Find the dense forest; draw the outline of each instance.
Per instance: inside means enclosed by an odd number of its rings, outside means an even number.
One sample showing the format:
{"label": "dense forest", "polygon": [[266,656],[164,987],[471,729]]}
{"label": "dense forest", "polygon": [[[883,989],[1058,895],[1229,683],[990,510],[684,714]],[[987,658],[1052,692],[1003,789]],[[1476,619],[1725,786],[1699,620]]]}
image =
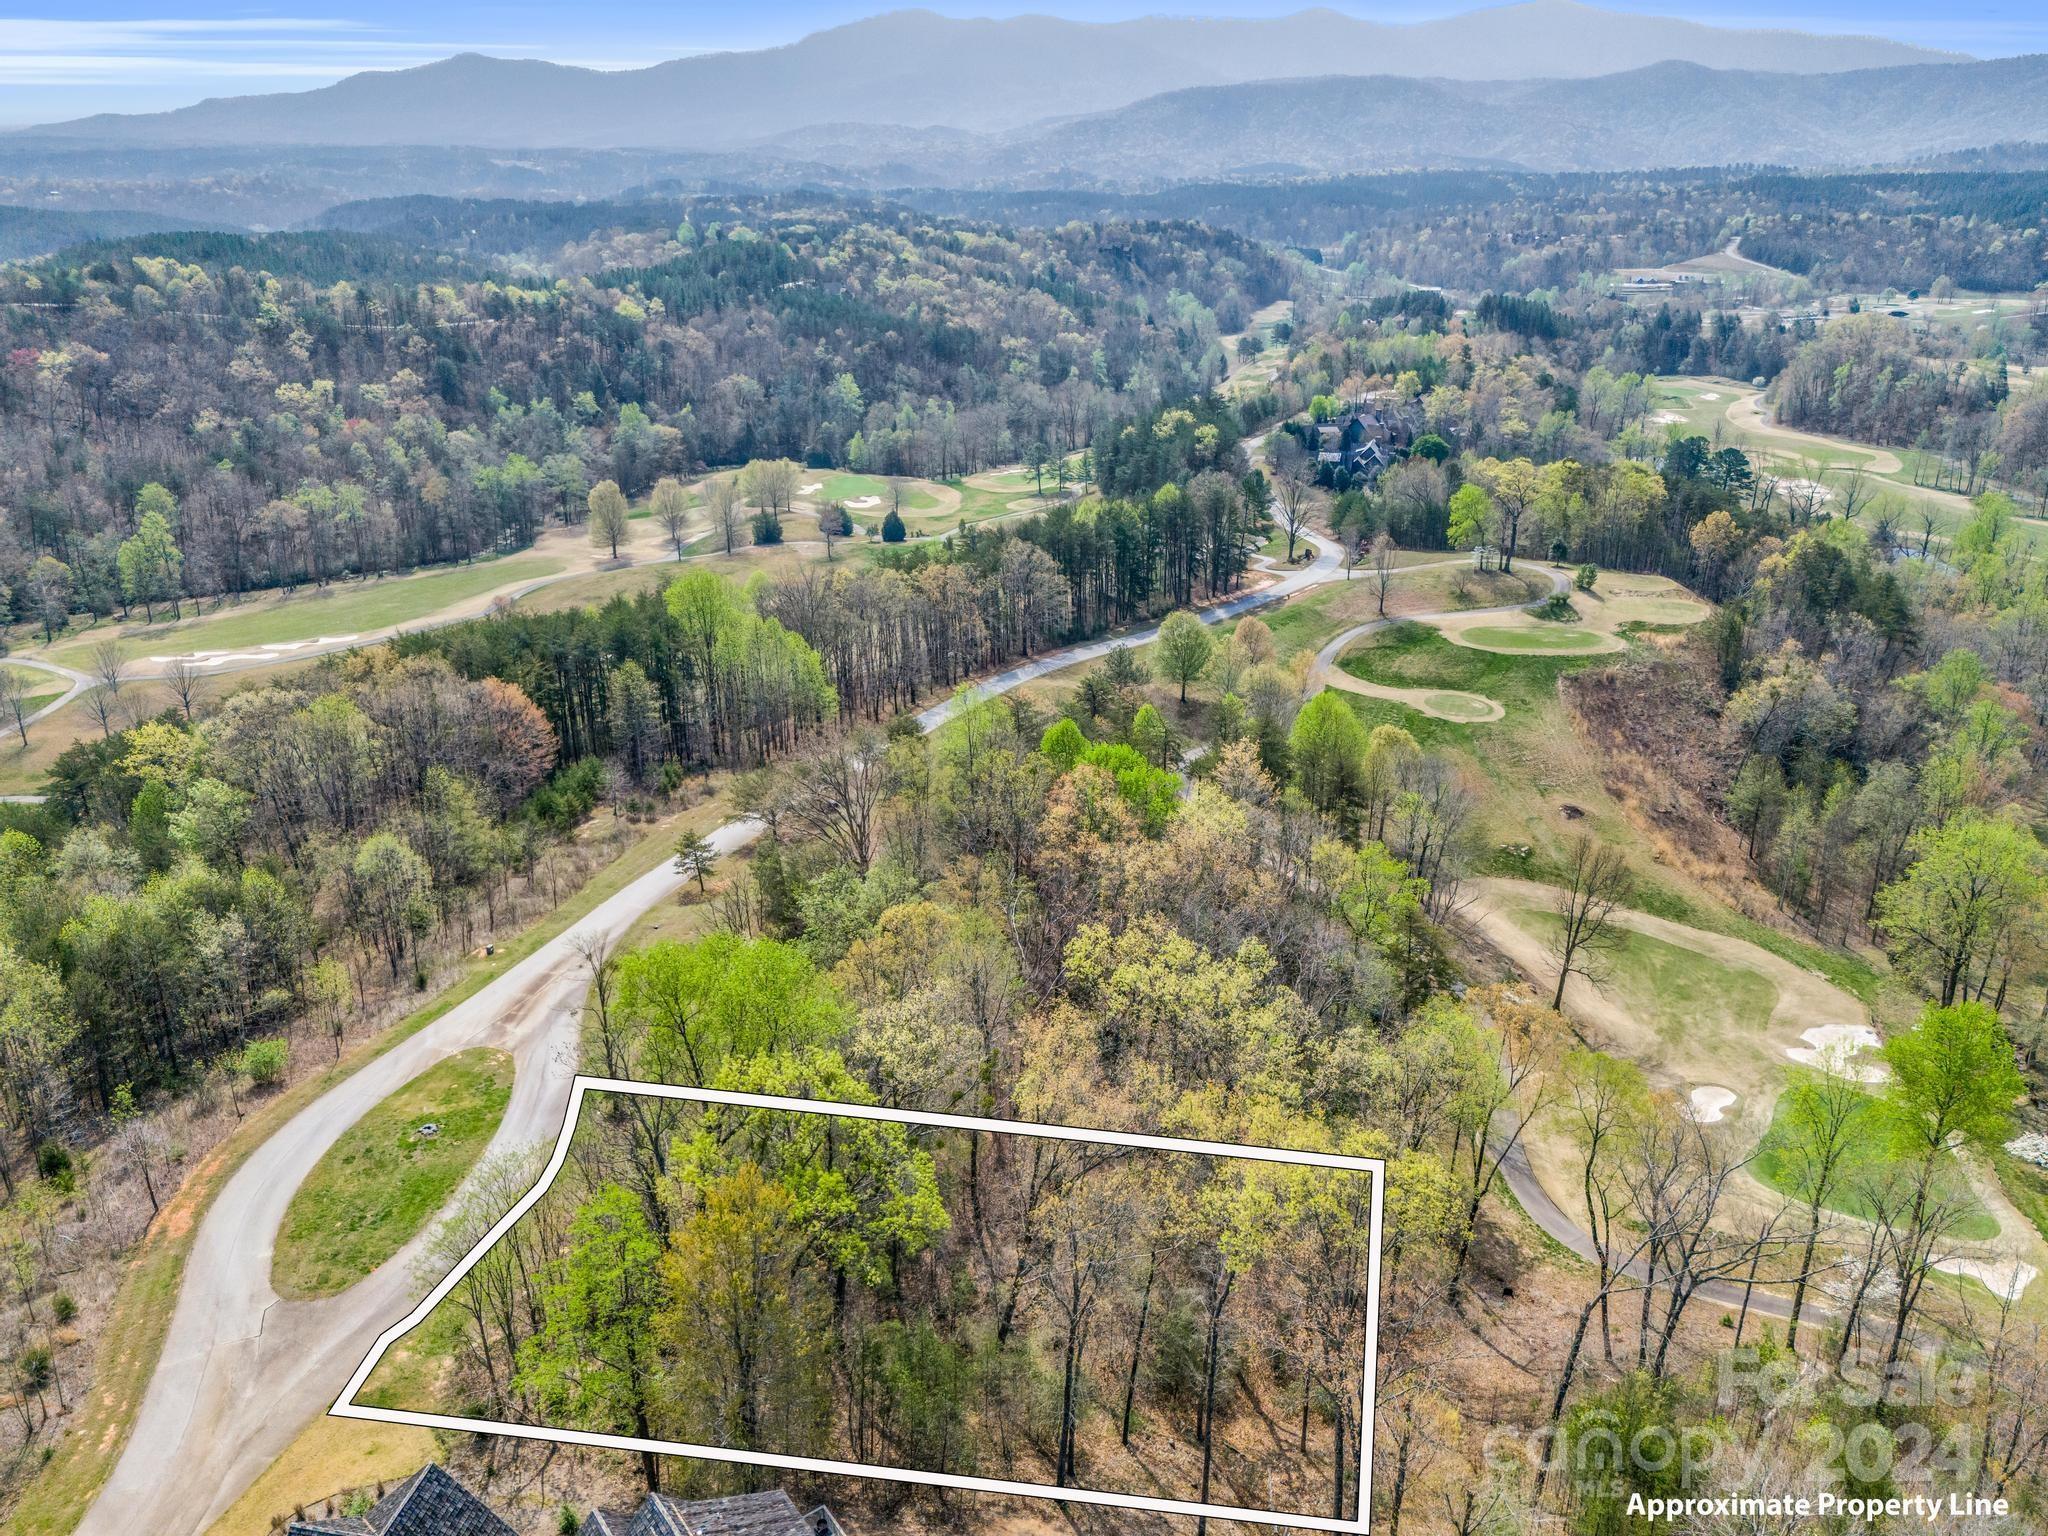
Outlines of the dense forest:
{"label": "dense forest", "polygon": [[[582,946],[581,1067],[608,1076],[1385,1156],[1390,1164],[1373,1460],[1376,1529],[1638,1536],[1626,1495],[1674,1491],[1660,1470],[1545,1482],[1614,1424],[1729,1436],[1791,1484],[1803,1426],[1893,1432],[1852,1378],[1924,1343],[1980,1373],[1981,1395],[1933,1427],[1975,1434],[1977,1477],[2040,1510],[2048,1333],[1941,1268],[1980,1217],[1964,1184],[2007,1192],[2016,1245],[2048,1220],[2048,1179],[2007,1152],[2047,1064],[2048,573],[2026,510],[2048,495],[2048,398],[2026,366],[2031,327],[1980,336],[1882,314],[1788,316],[1711,291],[1615,298],[1612,268],[1741,247],[1820,283],[2032,285],[2041,265],[2029,177],[1459,174],[1164,192],[1083,224],[1093,193],[959,195],[930,215],[798,194],[576,205],[415,199],[338,209],[317,233],[135,235],[0,271],[0,583],[29,642],[78,610],[111,614],[521,548],[549,524],[670,507],[673,567],[576,573],[577,599],[511,606],[248,682],[165,692],[111,670],[98,723],[53,758],[40,803],[0,807],[0,1181],[12,1475],[29,1476],[95,1371],[122,1264],[234,1127],[436,995],[454,960],[521,932],[588,876],[673,871],[651,941]],[[1356,1198],[1282,1179],[1212,1177],[916,1131],[797,1135],[764,1119],[595,1100],[559,1187],[450,1298],[385,1401],[940,1470],[1346,1512],[1364,1301]],[[1874,1040],[1866,1065],[1773,1060],[1765,1124],[1704,1114],[1671,1072],[1615,1046],[1601,997],[1678,968],[1624,919],[1698,933],[1844,1001]],[[909,537],[779,540],[800,467],[948,481],[1016,463],[970,521]],[[532,1183],[520,1150],[483,1160],[425,1246],[434,1280]],[[1913,454],[1867,473],[1733,431],[1752,390],[1776,422]],[[1729,1408],[1715,1363],[1755,1338],[1799,1379],[1798,1413]],[[710,1464],[565,1455],[563,1478],[728,1491],[740,1477]],[[841,1484],[833,1496],[879,1530],[983,1518],[992,1508]],[[1567,1254],[1500,1193],[1529,1162],[1587,1237]],[[1223,625],[1209,609],[1301,568],[1313,530],[1326,584]],[[1401,428],[1385,464],[1356,468],[1321,445],[1364,408]],[[979,699],[974,682],[1098,636],[1097,660]],[[1544,936],[1512,953],[1481,923],[1507,889]],[[454,1449],[523,1490],[525,1451]],[[1512,626],[1504,646],[1453,638],[1462,620]],[[1675,410],[1671,374],[1709,377]]]}
{"label": "dense forest", "polygon": [[1978,291],[2029,291],[2048,276],[2039,212],[2048,184],[2040,170],[1805,174],[1708,169],[1558,175],[1457,169],[1302,180],[1185,183],[1143,195],[1067,189],[918,192],[907,197],[934,210],[1036,223],[1103,217],[1194,219],[1314,253],[1330,265],[1465,291],[1562,289],[1620,267],[1656,266],[1701,256],[1740,237],[1745,255],[1810,279],[1817,288],[1927,289],[1941,276]]}
{"label": "dense forest", "polygon": [[829,207],[810,212],[711,203],[586,278],[495,277],[382,235],[172,235],[86,248],[0,273],[6,364],[0,368],[0,427],[8,466],[0,480],[0,575],[17,617],[124,611],[137,592],[119,553],[154,509],[178,558],[148,585],[152,598],[213,597],[473,557],[526,545],[549,520],[580,521],[589,487],[607,478],[638,498],[660,477],[762,456],[943,479],[1017,459],[1030,442],[1072,452],[1127,419],[1200,393],[1225,366],[1217,340],[1287,288],[1287,265],[1244,239],[1185,226],[1101,226],[1018,233]]}

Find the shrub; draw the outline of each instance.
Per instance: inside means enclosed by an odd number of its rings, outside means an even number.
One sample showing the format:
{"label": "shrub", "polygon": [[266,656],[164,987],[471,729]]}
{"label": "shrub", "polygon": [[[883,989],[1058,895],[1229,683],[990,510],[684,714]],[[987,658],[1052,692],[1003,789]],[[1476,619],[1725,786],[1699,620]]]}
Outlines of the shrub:
{"label": "shrub", "polygon": [[55,1320],[60,1325],[67,1325],[77,1318],[78,1308],[73,1297],[67,1292],[57,1292],[53,1298],[52,1304]]}
{"label": "shrub", "polygon": [[527,801],[528,811],[536,821],[558,832],[570,832],[587,817],[603,797],[608,781],[604,763],[593,757],[587,757],[556,771]]}
{"label": "shrub", "polygon": [[68,1187],[72,1180],[73,1162],[69,1151],[60,1144],[53,1141],[45,1141],[36,1148],[36,1165],[39,1176],[45,1181]]}
{"label": "shrub", "polygon": [[1580,591],[1589,593],[1593,591],[1598,577],[1598,568],[1592,563],[1588,562],[1579,566],[1574,578],[1574,586]]}
{"label": "shrub", "polygon": [[1539,620],[1560,623],[1580,622],[1581,616],[1565,594],[1555,593],[1532,611]]}
{"label": "shrub", "polygon": [[906,535],[906,527],[896,509],[892,508],[884,516],[881,526],[883,543],[898,544],[904,542]]}
{"label": "shrub", "polygon": [[287,1042],[281,1038],[274,1037],[250,1041],[240,1054],[240,1067],[254,1087],[273,1087],[283,1080],[288,1065],[289,1055]]}

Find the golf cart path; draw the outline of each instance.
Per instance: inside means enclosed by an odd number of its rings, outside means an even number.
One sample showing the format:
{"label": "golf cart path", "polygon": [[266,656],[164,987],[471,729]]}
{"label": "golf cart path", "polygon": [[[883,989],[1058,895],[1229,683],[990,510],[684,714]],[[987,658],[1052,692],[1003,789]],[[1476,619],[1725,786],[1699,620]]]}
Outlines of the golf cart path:
{"label": "golf cart path", "polygon": [[[1804,1047],[1807,1030],[1868,1028],[1869,1016],[1860,1001],[1806,968],[1747,941],[1624,908],[1614,915],[1619,925],[1770,980],[1777,990],[1776,1004],[1753,1038],[1768,1069],[1790,1066],[1789,1051]],[[2034,1277],[2048,1270],[2048,1246],[2032,1223],[2013,1206],[1994,1177],[1972,1161],[1967,1164],[1972,1191],[1999,1224],[1998,1236],[1984,1241],[1950,1241],[1935,1268],[1981,1280],[1996,1295],[2011,1286],[2022,1292]],[[1513,919],[1514,911],[1549,911],[1557,896],[1556,888],[1531,881],[1489,877],[1473,882],[1473,897],[1460,914],[1517,967],[1534,978],[1554,975],[1556,966],[1546,944]],[[1640,1039],[1650,1031],[1607,992],[1574,973],[1564,989],[1565,1008],[1575,1025],[1602,1047]],[[1516,1198],[1551,1236],[1585,1259],[1595,1257],[1591,1238],[1581,1231],[1572,1240],[1536,1214],[1538,1205],[1557,1208],[1535,1172],[1525,1147],[1518,1144],[1514,1166],[1504,1170]],[[1787,1202],[1744,1170],[1735,1183],[1738,1208],[1762,1221]],[[1644,1067],[1654,1086],[1671,1089],[1681,1097],[1704,1084],[1626,1048],[1618,1053]],[[1781,1077],[1750,1091],[1740,1109],[1754,1135],[1769,1124]],[[1861,1225],[1856,1219],[1836,1213],[1831,1219]],[[1748,1075],[1723,1070],[1719,1078]],[[1774,1316],[1790,1315],[1788,1304]]]}
{"label": "golf cart path", "polygon": [[[1362,637],[1401,623],[1441,624],[1454,617],[1492,617],[1523,612],[1533,605],[1527,602],[1444,613],[1406,615],[1378,618],[1342,631],[1317,651],[1308,678],[1309,693],[1328,687],[1368,697],[1388,699],[1432,717],[1469,725],[1501,720],[1507,711],[1497,701],[1479,694],[1454,689],[1401,687],[1376,683],[1354,676],[1339,665],[1342,655]],[[1429,700],[1448,696],[1473,700],[1491,712],[1464,716],[1430,705]],[[1570,591],[1571,575],[1559,569],[1531,565],[1549,577],[1555,594]],[[1470,564],[1469,556],[1402,567],[1399,574]]]}

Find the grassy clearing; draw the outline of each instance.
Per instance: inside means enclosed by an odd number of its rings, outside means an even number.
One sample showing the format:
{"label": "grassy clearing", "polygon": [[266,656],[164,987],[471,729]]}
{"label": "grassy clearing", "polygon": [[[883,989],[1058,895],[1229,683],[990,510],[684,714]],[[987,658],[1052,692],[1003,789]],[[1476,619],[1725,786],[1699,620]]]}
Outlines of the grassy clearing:
{"label": "grassy clearing", "polygon": [[[1029,485],[1020,488],[998,487],[966,480],[946,481],[947,486],[959,494],[960,502],[957,511],[947,513],[942,522],[948,530],[963,521],[970,524],[1010,515],[1016,510],[1015,503],[1034,501]],[[1042,505],[1049,507],[1055,503],[1047,499]]]}
{"label": "grassy clearing", "polygon": [[[821,489],[803,498],[821,504],[837,500],[852,500],[870,497],[878,497],[882,505],[866,510],[878,515],[886,511],[891,499],[891,481],[878,477],[849,472],[835,472],[823,475],[816,480],[806,477],[801,484],[820,483]],[[939,499],[923,482],[907,479],[902,481],[902,508],[906,512],[931,510],[939,505]]]}
{"label": "grassy clearing", "polygon": [[261,599],[230,610],[169,624],[95,627],[60,641],[49,653],[52,658],[76,664],[111,635],[128,657],[169,654],[198,650],[232,650],[367,633],[418,620],[503,586],[554,574],[564,567],[559,559],[529,556],[489,560],[453,569],[303,589],[289,597]]}
{"label": "grassy clearing", "polygon": [[474,1049],[446,1058],[385,1099],[339,1138],[296,1192],[281,1227],[273,1259],[272,1282],[282,1297],[300,1299],[338,1294],[388,1260],[439,1211],[495,1133],[509,1099],[514,1071],[512,1058],[500,1050]]}
{"label": "grassy clearing", "polygon": [[2044,1238],[2048,1238],[2048,1170],[2015,1156],[2001,1147],[1992,1152],[1991,1162],[1994,1173],[2008,1198],[2014,1206]]}
{"label": "grassy clearing", "polygon": [[[1792,1199],[1805,1200],[1809,1192],[1794,1170],[1788,1167],[1785,1148],[1791,1136],[1783,1120],[1788,1109],[1782,1096],[1749,1170],[1765,1186]],[[1951,1235],[1963,1241],[1986,1241],[1999,1236],[1999,1223],[1968,1193],[1961,1168],[1952,1162],[1941,1176],[1949,1197],[1960,1194],[1966,1202],[1966,1210]],[[1866,1096],[1851,1122],[1856,1145],[1862,1154],[1874,1157],[1882,1150],[1888,1131],[1880,1101]],[[1874,1211],[1853,1177],[1844,1179],[1825,1204],[1825,1208],[1858,1220],[1873,1220]]]}
{"label": "grassy clearing", "polygon": [[96,1378],[83,1408],[13,1512],[9,1536],[65,1536],[74,1529],[120,1456],[161,1351],[195,1233],[219,1191],[255,1148],[336,1084],[415,1034],[585,916],[628,884],[673,856],[673,842],[684,825],[705,829],[727,818],[722,801],[716,795],[651,825],[646,834],[549,914],[512,939],[498,944],[492,957],[471,959],[451,973],[450,983],[435,1000],[348,1054],[339,1065],[302,1080],[254,1112],[187,1177],[130,1260],[98,1347]]}
{"label": "grassy clearing", "polygon": [[[24,713],[34,713],[62,695],[67,685],[63,679],[43,670],[0,663],[0,672],[21,679],[28,691],[23,706]],[[19,735],[13,733],[12,712],[0,717],[0,737],[12,735],[16,746],[20,745]]]}
{"label": "grassy clearing", "polygon": [[[1588,658],[1513,654],[1454,645],[1428,625],[1404,622],[1367,636],[1342,657],[1342,669],[1362,679],[1395,686],[1473,693],[1493,698],[1512,709],[1518,705],[1533,710],[1549,705],[1554,708],[1557,678],[1586,664]],[[1465,745],[1466,729],[1452,722],[1433,722],[1432,732],[1443,740],[1420,740],[1425,747]],[[1373,702],[1347,694],[1354,705]]]}
{"label": "grassy clearing", "polygon": [[1462,720],[1484,720],[1493,718],[1486,701],[1469,694],[1453,692],[1433,692],[1425,696],[1424,702],[1429,709]]}
{"label": "grassy clearing", "polygon": [[1558,697],[1559,678],[1586,667],[1610,664],[1611,656],[1511,654],[1454,645],[1428,625],[1405,622],[1367,636],[1343,657],[1342,668],[1365,681],[1420,690],[1476,694],[1499,702],[1507,712],[1505,720],[1472,723],[1428,717],[1395,702],[1347,693],[1344,699],[1368,728],[1387,723],[1407,730],[1424,749],[1442,753],[1459,766],[1476,799],[1472,830],[1479,853],[1475,872],[1556,883],[1568,840],[1582,831],[1628,851],[1639,888],[1632,905],[1660,916],[1696,923],[1692,901],[1673,887],[1670,874],[1648,855],[1636,830],[1602,785],[1599,759],[1577,735]]}
{"label": "grassy clearing", "polygon": [[426,1462],[436,1459],[435,1433],[424,1428],[327,1417],[317,1418],[208,1530],[207,1536],[269,1536],[301,1506],[314,1513],[318,1502],[349,1489],[397,1484]]}
{"label": "grassy clearing", "polygon": [[523,612],[548,613],[589,606],[601,606],[617,596],[633,597],[644,591],[659,590],[689,566],[670,560],[571,577],[543,586],[517,599],[512,605]]}
{"label": "grassy clearing", "polygon": [[[1618,943],[1603,954],[1598,965],[1601,988],[1668,1044],[1693,1036],[1719,1038],[1735,1034],[1750,1035],[1769,1018],[1779,999],[1778,989],[1769,979],[1685,947],[1633,930],[1625,930]],[[1524,909],[1512,914],[1518,927],[1548,941],[1556,935],[1560,922],[1553,912]]]}
{"label": "grassy clearing", "polygon": [[1606,643],[1600,634],[1550,625],[1540,629],[1503,626],[1477,626],[1460,631],[1460,641],[1467,646],[1511,653],[1524,653],[1540,655],[1580,653],[1601,650]]}
{"label": "grassy clearing", "polygon": [[[1503,606],[1535,601],[1549,591],[1548,579],[1540,575],[1475,571],[1468,565],[1442,565],[1447,556],[1440,552],[1407,553],[1388,593],[1388,616]],[[1363,571],[1350,580],[1323,586],[1278,608],[1257,615],[1268,625],[1283,656],[1316,649],[1346,629],[1378,618],[1377,583]]]}

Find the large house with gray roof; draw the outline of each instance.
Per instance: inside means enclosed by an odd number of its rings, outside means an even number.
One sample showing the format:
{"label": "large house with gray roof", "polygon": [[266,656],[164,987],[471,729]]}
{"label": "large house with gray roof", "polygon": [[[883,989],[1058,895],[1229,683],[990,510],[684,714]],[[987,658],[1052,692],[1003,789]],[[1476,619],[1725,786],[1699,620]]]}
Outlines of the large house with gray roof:
{"label": "large house with gray roof", "polygon": [[[579,1536],[846,1536],[832,1512],[821,1504],[805,1515],[783,1489],[700,1500],[682,1500],[660,1493],[647,1495],[635,1509],[592,1510],[580,1525]],[[429,1463],[381,1498],[366,1513],[297,1518],[285,1526],[286,1536],[519,1536],[518,1531],[443,1468]]]}

